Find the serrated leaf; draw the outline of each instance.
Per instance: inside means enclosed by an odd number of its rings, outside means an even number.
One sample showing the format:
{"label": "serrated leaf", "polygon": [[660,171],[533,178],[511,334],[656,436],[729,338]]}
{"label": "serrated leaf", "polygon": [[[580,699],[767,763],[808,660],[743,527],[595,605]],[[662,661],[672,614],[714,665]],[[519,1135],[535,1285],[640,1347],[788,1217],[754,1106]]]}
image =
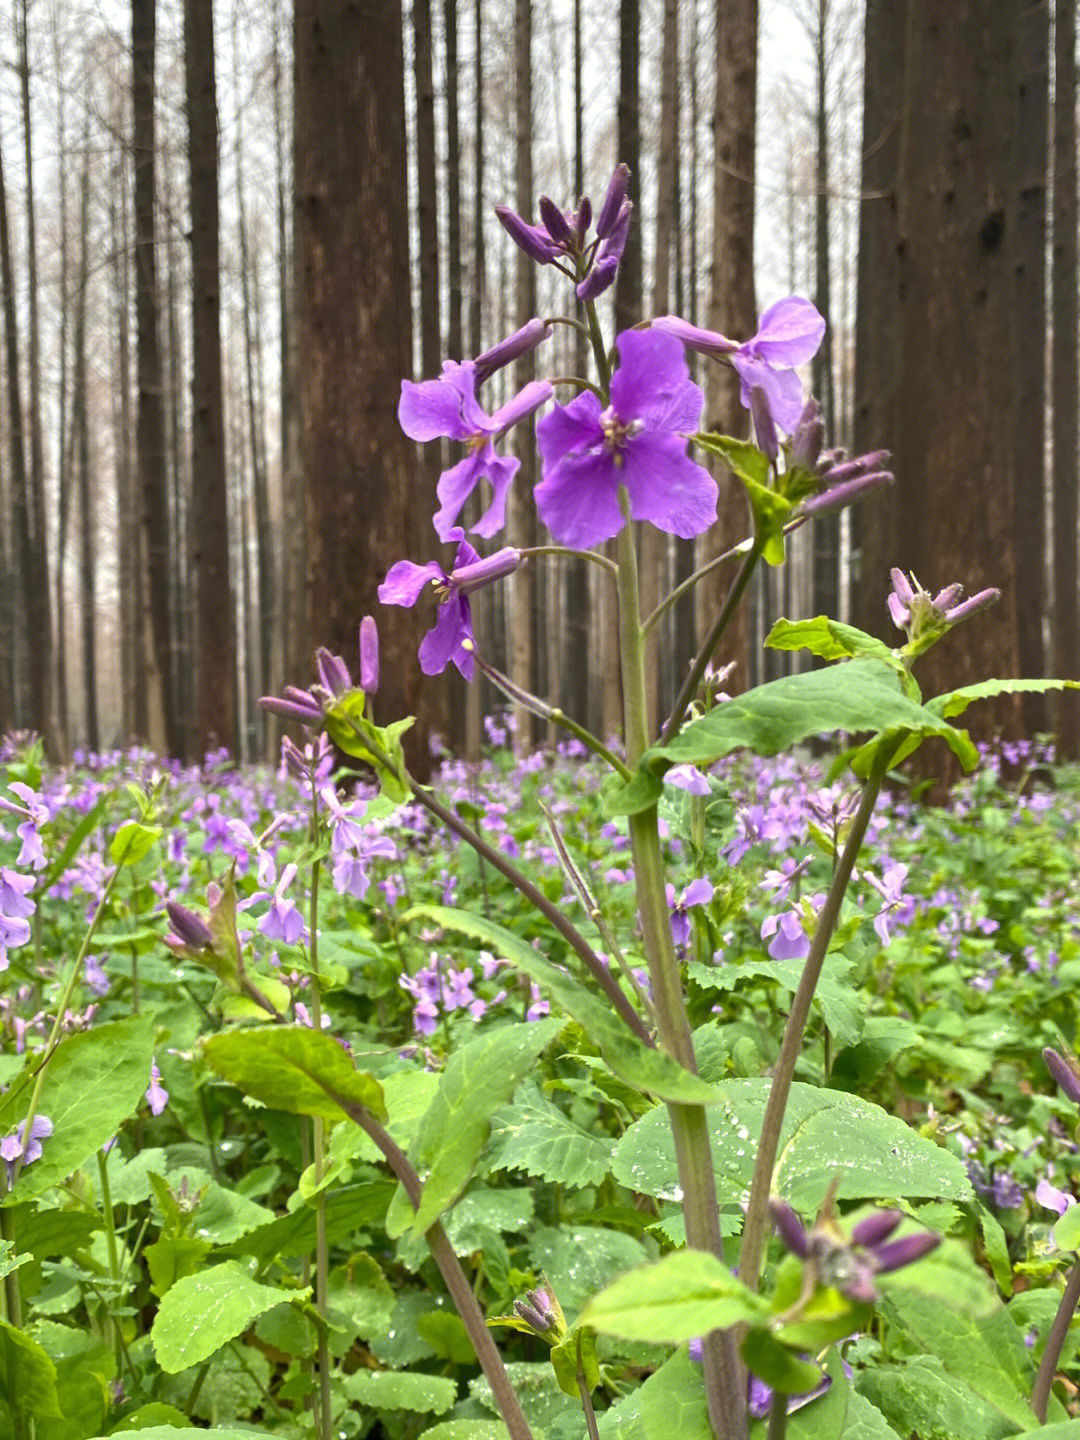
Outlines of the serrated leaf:
{"label": "serrated leaf", "polygon": [[[858,991],[850,982],[851,961],[841,955],[828,955],[813,998],[839,1049],[855,1044],[862,1030],[862,1001]],[[793,995],[798,988],[804,967],[802,959],[781,961],[761,961],[747,960],[731,965],[709,965],[692,961],[688,967],[688,976],[704,988],[721,991],[731,990],[740,980],[759,979],[776,983]]]}
{"label": "serrated leaf", "polygon": [[713,1440],[714,1432],[708,1418],[702,1367],[690,1361],[687,1351],[683,1347],[663,1365],[641,1386],[639,1404],[643,1432],[647,1440]]}
{"label": "serrated leaf", "polygon": [[857,628],[822,615],[794,622],[785,618],[777,619],[764,641],[768,648],[791,651],[805,650],[829,662],[858,657],[871,657],[883,660],[899,673],[907,674],[902,662],[888,646],[878,639]]}
{"label": "serrated leaf", "polygon": [[178,1280],[163,1298],[152,1326],[151,1335],[159,1365],[167,1373],[177,1373],[203,1362],[230,1340],[243,1333],[253,1321],[287,1299],[297,1299],[310,1294],[310,1287],[287,1292],[256,1282],[245,1268],[235,1261],[228,1261]]}
{"label": "serrated leaf", "polygon": [[431,919],[444,928],[469,935],[528,975],[552,1001],[579,1023],[600,1050],[613,1072],[626,1082],[666,1100],[687,1103],[709,1103],[716,1098],[714,1088],[686,1070],[670,1056],[641,1042],[631,1033],[606,1000],[542,956],[508,929],[481,917],[438,906],[416,906],[405,916]]}
{"label": "serrated leaf", "polygon": [[[23,1169],[13,1190],[6,1195],[3,1204],[33,1199],[67,1177],[116,1134],[123,1122],[138,1110],[149,1081],[155,1036],[154,1020],[144,1015],[109,1022],[63,1037],[46,1070],[38,1112],[53,1122],[53,1133],[43,1143],[43,1156]],[[25,1101],[16,1115],[0,1117],[0,1131],[25,1113]]]}
{"label": "serrated leaf", "polygon": [[439,1088],[421,1121],[408,1155],[417,1173],[424,1178],[420,1207],[415,1214],[399,1188],[387,1217],[387,1230],[393,1239],[408,1231],[421,1236],[463,1192],[489,1134],[492,1114],[510,1099],[514,1090],[565,1023],[558,1019],[506,1026],[482,1034],[452,1055],[440,1080]]}
{"label": "serrated leaf", "polygon": [[[850,1094],[797,1083],[791,1088],[773,1180],[774,1189],[805,1215],[816,1213],[834,1179],[839,1178],[839,1199],[926,1197],[967,1200],[973,1192],[963,1162],[876,1105]],[[757,1139],[771,1082],[766,1079],[730,1080],[719,1086],[724,1100],[707,1113],[721,1204],[741,1201],[750,1187]],[[636,1191],[664,1199],[681,1199],[673,1139],[665,1112],[656,1110],[636,1121],[621,1139],[613,1168],[616,1179]]]}
{"label": "serrated leaf", "polygon": [[937,696],[926,702],[926,709],[946,719],[961,714],[974,702],[1004,694],[1025,693],[1043,693],[1053,690],[1080,689],[1080,681],[1052,679],[1019,679],[1005,680],[991,679]]}
{"label": "serrated leaf", "polygon": [[615,1145],[611,1138],[592,1135],[579,1126],[559,1108],[536,1093],[495,1114],[492,1131],[495,1155],[491,1165],[494,1170],[519,1170],[553,1184],[576,1188],[599,1184],[610,1171]]}
{"label": "serrated leaf", "polygon": [[361,1370],[345,1379],[344,1388],[350,1400],[361,1405],[380,1410],[403,1410],[415,1413],[442,1414],[453,1405],[457,1397],[456,1382],[445,1377],[403,1372]]}
{"label": "serrated leaf", "polygon": [[895,1440],[897,1432],[891,1427],[882,1412],[858,1391],[849,1390],[847,1420],[842,1435],[844,1440]]}
{"label": "serrated leaf", "polygon": [[635,1236],[618,1231],[585,1224],[540,1227],[533,1232],[528,1247],[529,1260],[533,1269],[549,1278],[552,1288],[568,1318],[572,1319],[589,1298],[621,1272],[637,1266],[656,1253]]}
{"label": "serrated leaf", "polygon": [[674,1252],[656,1263],[637,1268],[620,1277],[586,1304],[581,1316],[581,1323],[625,1339],[677,1344],[718,1329],[745,1322],[765,1322],[769,1316],[768,1302],[749,1289],[714,1256],[704,1251],[686,1249]]}
{"label": "serrated leaf", "polygon": [[[937,1356],[920,1354],[902,1366],[879,1366],[860,1372],[859,1390],[892,1426],[891,1434],[932,1435],[937,1440],[1002,1440],[1017,1433],[1016,1424],[968,1386],[963,1380],[947,1372]],[[1034,1417],[1028,1409],[1027,1421],[1033,1423]]]}
{"label": "serrated leaf", "polygon": [[330,1035],[306,1027],[266,1026],[220,1033],[210,1038],[203,1047],[206,1060],[219,1075],[271,1109],[320,1117],[331,1122],[349,1118],[345,1105],[360,1106],[381,1121],[386,1114],[381,1087],[374,1077],[356,1069],[352,1060]]}

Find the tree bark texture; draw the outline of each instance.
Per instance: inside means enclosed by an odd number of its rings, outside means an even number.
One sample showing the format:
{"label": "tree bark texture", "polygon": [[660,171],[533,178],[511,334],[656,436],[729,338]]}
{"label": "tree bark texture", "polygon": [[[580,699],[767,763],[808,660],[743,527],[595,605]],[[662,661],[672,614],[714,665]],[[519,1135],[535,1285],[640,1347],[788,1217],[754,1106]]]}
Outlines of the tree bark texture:
{"label": "tree bark texture", "polygon": [[[821,406],[827,444],[837,444],[837,411],[834,392],[830,271],[829,138],[828,88],[830,0],[816,0],[814,35],[816,156],[815,161],[815,304],[826,323],[825,335],[813,361],[813,391]],[[840,511],[832,511],[813,521],[813,613],[839,618]]]}
{"label": "tree bark texture", "polygon": [[382,722],[417,713],[410,763],[424,764],[433,682],[420,674],[415,653],[429,614],[381,608],[375,592],[393,561],[430,551],[431,495],[415,490],[415,451],[396,421],[401,378],[412,374],[403,58],[400,5],[395,0],[297,0],[295,45],[295,144],[298,379],[303,462],[307,493],[309,636],[354,662],[358,622],[366,612],[380,617],[382,682],[375,709]]}

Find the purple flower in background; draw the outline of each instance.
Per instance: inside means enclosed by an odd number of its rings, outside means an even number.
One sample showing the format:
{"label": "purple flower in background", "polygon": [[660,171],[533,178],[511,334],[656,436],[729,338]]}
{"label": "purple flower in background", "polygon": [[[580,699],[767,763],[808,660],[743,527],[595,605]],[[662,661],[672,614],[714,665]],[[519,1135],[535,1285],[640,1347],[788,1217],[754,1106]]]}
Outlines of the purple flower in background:
{"label": "purple flower in background", "polygon": [[16,832],[22,843],[16,865],[27,865],[34,869],[43,869],[47,862],[41,846],[39,831],[40,826],[48,822],[50,817],[48,808],[38,793],[22,782],[13,782],[7,787],[24,803],[17,805],[0,797],[0,808],[25,818],[16,828]]}
{"label": "purple flower in background", "polygon": [[297,874],[296,864],[289,863],[284,869],[273,894],[270,908],[259,923],[258,930],[268,938],[290,944],[294,944],[301,940],[305,933],[304,921],[294,902],[286,897],[285,892]]}
{"label": "purple flower in background", "polygon": [[1053,1210],[1060,1216],[1068,1209],[1077,1203],[1075,1197],[1059,1189],[1052,1184],[1048,1177],[1042,1177],[1037,1184],[1035,1191],[1035,1198],[1039,1204],[1045,1208]]}
{"label": "purple flower in background", "polygon": [[805,959],[810,954],[810,939],[803,926],[800,911],[791,910],[779,915],[767,916],[761,927],[761,940],[774,937],[768,948],[768,953],[773,960]]}
{"label": "purple flower in background", "polygon": [[664,776],[664,783],[672,785],[694,796],[705,796],[711,793],[708,777],[698,768],[689,764],[673,766]]}
{"label": "purple flower in background", "polygon": [[469,595],[472,591],[513,572],[518,566],[521,552],[507,546],[483,560],[466,540],[460,527],[453,527],[444,538],[458,541],[454,567],[448,574],[435,560],[423,566],[405,560],[393,565],[377,592],[381,603],[412,607],[428,583],[433,583],[439,604],[436,623],[422,641],[418,652],[421,668],[428,675],[440,674],[452,660],[466,681],[473,678],[475,663],[471,648],[473,641]]}
{"label": "purple flower in background", "polygon": [[713,898],[714,888],[713,884],[704,878],[696,878],[686,888],[677,899],[674,885],[670,884],[666,886],[667,902],[669,907],[673,940],[677,947],[685,946],[690,938],[692,926],[689,914],[690,909],[710,902]]}
{"label": "purple flower in background", "polygon": [[740,377],[740,401],[746,409],[751,409],[754,387],[761,390],[773,422],[786,434],[792,433],[803,415],[804,405],[802,386],[794,368],[811,360],[825,335],[825,321],[810,301],[793,295],[778,302],[761,314],[757,332],[750,340],[741,344],[719,334],[696,327],[676,316],[662,316],[652,321],[652,327],[674,336],[689,348],[713,358],[725,360],[735,368]]}
{"label": "purple flower in background", "polygon": [[156,1117],[162,1113],[168,1103],[169,1094],[162,1084],[160,1072],[155,1059],[151,1066],[150,1083],[144,1097],[151,1111],[152,1115]]}
{"label": "purple flower in background", "polygon": [[473,532],[488,538],[504,526],[507,491],[521,463],[516,457],[499,457],[493,446],[511,427],[543,405],[554,393],[548,381],[532,381],[490,417],[482,408],[474,395],[478,381],[476,362],[445,361],[441,378],[417,383],[403,380],[397,418],[409,438],[422,443],[442,437],[466,443],[467,456],[442,474],[436,488],[441,507],[434,517],[435,530],[444,542],[453,538],[451,532],[468,497],[483,478],[492,486],[492,502],[473,528]]}
{"label": "purple flower in background", "polygon": [[29,1165],[42,1156],[41,1141],[53,1134],[53,1123],[48,1117],[39,1114],[34,1117],[27,1138],[25,1121],[20,1121],[14,1132],[0,1140],[0,1157],[6,1164],[9,1187],[14,1184],[16,1164]]}
{"label": "purple flower in background", "polygon": [[874,921],[874,928],[883,947],[888,947],[891,937],[889,928],[890,916],[900,925],[909,924],[915,913],[915,900],[904,892],[909,867],[902,864],[888,865],[881,879],[869,872],[864,873],[866,880],[877,892],[884,902]]}
{"label": "purple flower in background", "polygon": [[[771,1387],[755,1375],[749,1374],[747,1388],[747,1410],[751,1419],[763,1419],[768,1416],[771,1406],[773,1391]],[[831,1387],[832,1377],[823,1374],[821,1382],[810,1391],[789,1396],[787,1404],[787,1413],[791,1414],[824,1394]],[[688,1351],[690,1360],[699,1364],[703,1361],[703,1347],[701,1338],[689,1340]]]}
{"label": "purple flower in background", "polygon": [[545,470],[535,494],[540,517],[558,543],[577,549],[586,549],[616,535],[626,522],[619,501],[619,486],[626,486],[632,517],[685,539],[703,533],[716,519],[717,486],[707,471],[688,457],[685,436],[696,429],[704,401],[702,391],[691,381],[683,352],[674,340],[655,331],[626,331],[616,339],[620,362],[610,384],[611,405],[605,410],[591,391],[546,415],[537,425],[537,440]]}

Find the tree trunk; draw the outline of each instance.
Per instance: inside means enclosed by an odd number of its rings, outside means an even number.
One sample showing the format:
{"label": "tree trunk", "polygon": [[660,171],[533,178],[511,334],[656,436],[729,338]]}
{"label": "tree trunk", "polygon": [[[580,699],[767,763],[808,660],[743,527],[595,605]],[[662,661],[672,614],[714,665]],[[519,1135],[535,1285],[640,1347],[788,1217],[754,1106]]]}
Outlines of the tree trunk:
{"label": "tree trunk", "polygon": [[[754,169],[755,163],[758,0],[716,0],[716,98],[713,116],[714,190],[711,281],[706,327],[736,339],[749,338],[755,330],[754,257]],[[703,563],[750,534],[750,515],[743,488],[723,466],[716,471],[720,489],[717,524],[697,542],[698,563]],[[707,429],[735,435],[748,435],[748,420],[739,402],[739,379],[731,368],[712,363],[706,369],[706,405],[704,419]],[[714,663],[735,662],[736,668],[728,689],[743,690],[751,681],[751,626],[748,602],[740,606]],[[697,586],[697,627],[700,635],[713,624],[734,571],[729,566]]]}
{"label": "tree trunk", "polygon": [[212,745],[235,745],[235,625],[230,593],[229,525],[223,411],[220,318],[218,186],[218,130],[214,60],[213,0],[185,0],[184,27],[192,233],[192,509],[196,676],[194,730],[197,755]]}
{"label": "tree trunk", "polygon": [[[114,404],[116,486],[119,509],[117,547],[121,574],[130,578],[120,589],[120,666],[122,730],[125,741],[148,734],[147,693],[140,662],[142,623],[141,580],[143,569],[140,547],[141,531],[139,499],[133,470],[131,444],[132,428],[131,405],[129,226],[126,156],[121,152],[115,171],[117,221],[112,232],[119,238],[113,254],[113,275],[116,333]],[[123,99],[118,100],[117,133],[123,134]]]}
{"label": "tree trunk", "polygon": [[[67,162],[65,89],[59,25],[54,32],[54,56],[57,81],[58,193],[60,237],[59,325],[58,342],[59,356],[57,474],[57,530],[55,588],[56,620],[56,709],[59,748],[66,759],[70,754],[65,618],[66,614],[64,574],[68,524],[70,516],[70,471],[67,465],[69,322],[69,243],[67,201]],[[113,237],[119,236],[115,221],[111,226]],[[111,220],[115,214],[111,205]]]}
{"label": "tree trunk", "polygon": [[[827,444],[838,443],[832,350],[832,313],[830,289],[830,242],[828,89],[830,0],[817,0],[813,43],[815,67],[815,121],[816,143],[815,178],[815,305],[826,323],[824,338],[812,362],[813,392],[820,403]],[[840,512],[832,510],[812,523],[812,612],[839,618]]]}
{"label": "tree trunk", "polygon": [[[1046,270],[1048,162],[1050,0],[1027,0],[1019,10],[1015,125],[1017,213],[1016,254],[1014,271],[1016,404],[1014,439],[1014,528],[1017,582],[1011,598],[1015,606],[1019,653],[1019,676],[1041,678],[1046,674],[1043,638],[1043,618],[1046,594]],[[1044,695],[1022,695],[1020,705],[1026,732],[1030,735],[1047,730],[1048,706]]]}
{"label": "tree trunk", "polygon": [[382,682],[376,709],[385,722],[416,713],[409,763],[429,766],[427,742],[434,683],[420,674],[416,653],[426,615],[380,609],[375,592],[394,560],[430,554],[431,495],[414,492],[415,452],[396,421],[401,377],[412,374],[403,61],[400,6],[396,0],[372,0],[361,7],[348,0],[297,0],[295,61],[296,247],[298,279],[298,370],[304,471],[307,483],[309,624],[312,638],[351,658],[355,654],[357,623],[366,612],[382,616]]}
{"label": "tree trunk", "polygon": [[171,693],[171,619],[168,603],[168,559],[170,547],[166,485],[162,362],[160,353],[155,204],[156,151],[155,90],[156,0],[132,0],[133,32],[133,102],[138,406],[136,445],[141,504],[143,564],[140,578],[143,607],[140,684],[145,687],[147,700],[147,738],[156,750],[177,754],[179,749],[175,720],[167,700]]}
{"label": "tree trunk", "polygon": [[444,0],[444,17],[446,64],[447,168],[447,268],[449,299],[447,342],[447,357],[457,360],[463,359],[461,213],[461,160],[459,130],[459,80],[457,34],[457,0]]}
{"label": "tree trunk", "polygon": [[80,191],[80,242],[78,296],[75,316],[73,426],[77,439],[77,460],[80,530],[79,561],[79,590],[82,627],[82,665],[85,723],[85,743],[95,753],[100,747],[97,700],[95,571],[94,566],[95,518],[91,495],[89,412],[87,377],[87,294],[89,275],[89,235],[90,155],[89,113],[87,115],[83,138],[84,155]]}
{"label": "tree trunk", "polygon": [[[1078,312],[1078,261],[1076,0],[1055,0],[1055,80],[1053,162],[1054,168],[1052,277],[1053,344],[1052,349],[1053,419],[1053,673],[1062,678],[1080,677],[1080,611],[1078,607],[1078,491],[1080,484],[1078,461],[1078,392],[1080,385],[1080,316]],[[1069,760],[1080,757],[1080,704],[1075,694],[1065,693],[1054,707],[1060,753]]]}
{"label": "tree trunk", "polygon": [[[582,724],[596,724],[589,712],[590,691],[589,642],[590,634],[589,571],[592,567],[587,561],[576,559],[564,562],[563,583],[564,639],[566,655],[573,657],[573,663],[562,664],[559,702],[564,710]],[[584,108],[582,88],[583,66],[582,37],[582,0],[573,0],[574,157],[574,202],[580,200],[584,190]],[[586,335],[581,330],[575,331],[574,374],[586,375],[588,362]]]}

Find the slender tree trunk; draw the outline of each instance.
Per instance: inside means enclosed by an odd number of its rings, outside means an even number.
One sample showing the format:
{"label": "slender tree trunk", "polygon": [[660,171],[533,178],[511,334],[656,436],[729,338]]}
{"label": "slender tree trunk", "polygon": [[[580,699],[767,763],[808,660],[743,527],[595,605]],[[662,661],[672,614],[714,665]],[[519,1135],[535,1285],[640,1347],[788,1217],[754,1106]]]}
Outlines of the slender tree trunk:
{"label": "slender tree trunk", "polygon": [[[386,614],[377,603],[376,590],[394,560],[430,551],[431,496],[414,492],[415,452],[396,421],[400,377],[412,374],[402,34],[399,0],[374,0],[361,7],[348,0],[296,0],[295,88],[298,309],[298,369],[304,470],[307,487],[309,616],[312,637],[345,655],[355,654],[357,620],[365,613]],[[386,722],[414,713],[419,723],[409,734],[411,764],[430,764],[427,743],[436,683],[421,676],[415,655],[426,616],[398,610],[382,628],[382,658],[378,713]]]}
{"label": "slender tree trunk", "polygon": [[[755,329],[754,258],[754,177],[756,134],[758,0],[716,0],[716,97],[713,115],[714,187],[711,282],[707,316],[707,327],[737,339],[749,338]],[[706,561],[750,533],[749,510],[742,487],[722,466],[716,471],[720,487],[717,525],[698,541],[698,561]],[[739,403],[739,379],[731,368],[710,363],[706,371],[706,420],[708,429],[744,436],[749,430],[746,414]],[[752,622],[748,603],[739,608],[715,663],[736,662],[736,668],[728,689],[743,690],[750,681]],[[728,569],[697,586],[697,627],[703,634],[715,619],[731,576]]]}
{"label": "slender tree trunk", "polygon": [[[474,0],[474,133],[473,246],[472,285],[469,306],[469,350],[474,357],[482,353],[482,324],[485,266],[484,223],[484,143],[483,0]],[[466,756],[470,763],[478,763],[483,739],[482,680],[478,677],[468,689],[466,700]],[[483,647],[492,628],[489,597],[478,593],[474,613],[474,626],[479,644]]]}
{"label": "slender tree trunk", "polygon": [[[1050,0],[1025,0],[1018,21],[1016,108],[1017,200],[1016,259],[1014,269],[1016,404],[1014,440],[1014,531],[1018,582],[1011,597],[1015,606],[1021,676],[1039,678],[1046,674],[1042,627],[1046,595],[1046,275],[1049,85]],[[1025,731],[1032,735],[1047,729],[1048,709],[1045,695],[1027,694],[1020,699]]]}
{"label": "slender tree trunk", "polygon": [[48,749],[57,754],[60,745],[53,706],[53,683],[52,630],[48,568],[44,454],[42,433],[40,343],[34,178],[32,146],[30,77],[27,26],[27,0],[19,0],[17,15],[20,87],[24,143],[28,289],[28,369],[29,487],[28,496],[31,544],[26,560],[32,579],[33,598],[28,615],[33,642],[30,648],[30,675],[36,726],[42,731]]}
{"label": "slender tree trunk", "polygon": [[[817,0],[813,41],[816,85],[815,106],[816,153],[815,174],[815,304],[826,323],[825,335],[813,361],[813,390],[821,406],[825,432],[830,443],[835,443],[837,419],[834,390],[831,301],[828,101],[830,0]],[[812,527],[813,612],[839,618],[839,577],[840,513],[834,510],[815,520]]]}
{"label": "slender tree trunk", "polygon": [[463,317],[461,223],[461,162],[459,128],[459,77],[457,31],[457,0],[444,0],[444,17],[446,64],[447,174],[447,268],[449,299],[447,342],[448,358],[463,359]]}
{"label": "slender tree trunk", "polygon": [[[1078,391],[1080,387],[1080,316],[1078,312],[1078,265],[1076,0],[1055,0],[1055,61],[1052,289],[1053,337],[1052,359],[1053,411],[1053,673],[1064,678],[1080,677],[1080,612],[1078,608],[1078,491],[1080,484],[1078,461]],[[1067,759],[1080,757],[1080,707],[1074,694],[1065,694],[1056,706],[1056,727],[1060,752]]]}
{"label": "slender tree trunk", "polygon": [[175,537],[170,558],[170,593],[173,618],[174,689],[173,696],[180,753],[189,754],[191,750],[194,691],[193,658],[193,620],[190,578],[190,489],[185,441],[184,404],[185,376],[182,331],[179,315],[179,272],[181,267],[174,236],[170,233],[165,249],[168,376],[168,422],[167,439],[171,532]]}
{"label": "slender tree trunk", "polygon": [[[116,480],[119,512],[117,541],[121,572],[129,581],[120,587],[120,662],[122,726],[125,740],[148,734],[147,687],[142,681],[141,652],[141,578],[143,571],[140,543],[142,534],[139,499],[132,462],[131,370],[130,353],[130,271],[129,267],[130,231],[126,171],[127,155],[121,150],[116,169],[116,207],[118,219],[113,231],[118,237],[114,253],[113,270],[116,332],[115,447]],[[124,99],[117,98],[117,133],[123,134]]]}
{"label": "slender tree trunk", "polygon": [[[57,530],[55,586],[56,624],[56,708],[59,746],[65,758],[70,754],[68,693],[66,660],[65,593],[64,575],[67,535],[70,512],[70,472],[67,465],[69,325],[69,242],[67,204],[67,160],[65,88],[60,39],[60,28],[58,23],[54,32],[54,57],[57,80],[58,192],[60,236],[59,328],[58,341],[59,356],[57,474]],[[111,227],[113,237],[118,236],[115,222]]]}
{"label": "slender tree trunk", "polygon": [[89,236],[90,150],[89,117],[88,112],[83,137],[84,156],[80,192],[80,244],[78,294],[75,318],[74,349],[74,391],[73,424],[77,437],[77,459],[80,529],[79,546],[80,610],[82,625],[82,669],[85,715],[85,743],[95,752],[100,748],[97,697],[96,637],[96,607],[94,553],[96,528],[91,493],[89,411],[87,376],[87,293],[89,277]]}
{"label": "slender tree trunk", "polygon": [[[559,702],[568,714],[585,724],[596,724],[589,713],[590,683],[589,650],[590,622],[589,587],[589,563],[582,560],[566,561],[563,576],[563,597],[565,654],[573,657],[573,662],[562,665]],[[584,191],[584,112],[583,93],[582,0],[574,0],[573,11],[574,163],[574,197],[579,201]],[[586,336],[580,331],[575,331],[574,374],[586,375],[588,362]]]}
{"label": "slender tree trunk", "polygon": [[617,104],[617,162],[626,163],[631,170],[627,194],[636,208],[615,284],[615,323],[617,334],[641,321],[643,308],[642,230],[644,219],[641,208],[641,121],[640,76],[641,20],[640,0],[619,0],[619,86]]}
{"label": "slender tree trunk", "polygon": [[[515,0],[515,193],[517,213],[529,217],[533,210],[532,0]],[[537,589],[535,568],[527,563],[512,578],[509,591],[511,624],[510,645],[510,675],[514,682],[527,691],[535,688],[539,647],[534,632]],[[522,464],[510,493],[508,526],[511,543],[523,549],[536,543],[536,523],[531,491],[535,477],[533,424],[524,422],[515,429],[515,445]],[[515,326],[523,326],[537,311],[536,265],[521,249],[515,249]],[[531,748],[537,737],[530,712],[518,711],[517,748]],[[529,353],[514,364],[514,382],[519,389],[535,377],[535,357]]]}
{"label": "slender tree trunk", "polygon": [[144,610],[140,682],[147,689],[147,735],[153,748],[175,754],[178,750],[178,737],[168,698],[171,693],[171,619],[168,603],[168,559],[170,547],[166,485],[162,363],[160,354],[155,202],[156,173],[155,92],[156,0],[132,0],[133,28],[133,89],[138,409],[136,444],[142,517],[143,576],[142,591]]}
{"label": "slender tree trunk", "polygon": [[212,745],[235,745],[235,689],[236,637],[230,590],[229,529],[222,386],[218,196],[218,129],[214,57],[213,0],[185,0],[184,24],[192,226],[192,512],[196,650],[195,729],[197,754]]}

